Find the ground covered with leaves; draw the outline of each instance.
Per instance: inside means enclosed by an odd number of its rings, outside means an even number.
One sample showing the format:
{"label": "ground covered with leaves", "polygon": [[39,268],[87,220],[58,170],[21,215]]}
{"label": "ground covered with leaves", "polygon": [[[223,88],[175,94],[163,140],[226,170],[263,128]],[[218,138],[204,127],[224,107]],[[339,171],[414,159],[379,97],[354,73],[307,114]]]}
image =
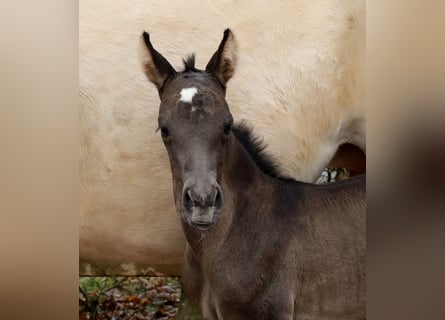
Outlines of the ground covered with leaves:
{"label": "ground covered with leaves", "polygon": [[79,320],[101,320],[158,319],[165,320],[176,319],[176,316],[180,302],[181,292],[181,288],[177,278],[157,277],[81,277],[79,288]]}

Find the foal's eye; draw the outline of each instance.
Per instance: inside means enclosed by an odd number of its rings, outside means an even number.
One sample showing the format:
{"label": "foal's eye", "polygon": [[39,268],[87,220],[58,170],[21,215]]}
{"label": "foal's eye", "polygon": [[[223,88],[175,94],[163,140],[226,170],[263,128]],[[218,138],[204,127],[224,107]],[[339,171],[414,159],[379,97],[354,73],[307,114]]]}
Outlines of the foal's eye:
{"label": "foal's eye", "polygon": [[164,127],[161,127],[160,130],[161,130],[161,134],[162,138],[167,138],[169,136],[169,132],[168,128]]}
{"label": "foal's eye", "polygon": [[227,123],[224,127],[224,134],[228,135],[229,134],[230,134],[232,128],[232,124],[230,122],[228,125]]}

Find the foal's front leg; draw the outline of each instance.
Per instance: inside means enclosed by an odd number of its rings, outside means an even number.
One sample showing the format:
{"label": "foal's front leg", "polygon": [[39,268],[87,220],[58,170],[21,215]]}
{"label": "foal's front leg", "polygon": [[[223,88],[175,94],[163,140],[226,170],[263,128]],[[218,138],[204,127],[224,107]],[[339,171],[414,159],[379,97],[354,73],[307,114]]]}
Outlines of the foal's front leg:
{"label": "foal's front leg", "polygon": [[293,304],[285,305],[280,305],[280,304],[268,307],[261,303],[257,306],[240,306],[236,307],[236,303],[233,303],[231,308],[230,304],[228,304],[223,307],[217,307],[217,319],[220,320],[294,320],[293,309]]}
{"label": "foal's front leg", "polygon": [[218,316],[217,320],[293,320],[293,314],[289,314],[288,312],[281,312],[276,314],[256,315],[252,315],[228,312],[223,315],[218,315]]}
{"label": "foal's front leg", "polygon": [[181,282],[185,292],[192,303],[197,309],[201,310],[201,300],[204,282],[205,280],[203,279],[201,267],[199,263],[196,259],[188,245],[187,244],[185,252],[185,261],[182,273]]}

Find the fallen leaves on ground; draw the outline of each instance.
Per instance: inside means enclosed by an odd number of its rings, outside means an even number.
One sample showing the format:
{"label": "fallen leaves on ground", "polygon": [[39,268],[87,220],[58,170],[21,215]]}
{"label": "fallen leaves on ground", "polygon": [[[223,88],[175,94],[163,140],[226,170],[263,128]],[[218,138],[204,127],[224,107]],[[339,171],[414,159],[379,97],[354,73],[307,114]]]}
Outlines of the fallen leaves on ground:
{"label": "fallen leaves on ground", "polygon": [[177,278],[154,277],[150,278],[144,277],[82,277],[80,280],[79,293],[79,320],[113,320],[146,319],[175,320],[180,301],[181,289]]}

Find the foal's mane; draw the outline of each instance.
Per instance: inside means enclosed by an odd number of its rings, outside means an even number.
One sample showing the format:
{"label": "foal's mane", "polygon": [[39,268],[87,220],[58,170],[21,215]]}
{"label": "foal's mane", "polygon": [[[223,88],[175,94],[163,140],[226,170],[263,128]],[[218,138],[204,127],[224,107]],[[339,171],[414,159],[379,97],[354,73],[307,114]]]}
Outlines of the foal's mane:
{"label": "foal's mane", "polygon": [[287,178],[282,177],[279,173],[278,166],[277,162],[268,154],[265,151],[266,146],[262,140],[258,136],[254,135],[252,130],[243,120],[233,126],[232,131],[235,136],[245,149],[261,171],[270,176],[276,178],[281,178],[287,180]]}

